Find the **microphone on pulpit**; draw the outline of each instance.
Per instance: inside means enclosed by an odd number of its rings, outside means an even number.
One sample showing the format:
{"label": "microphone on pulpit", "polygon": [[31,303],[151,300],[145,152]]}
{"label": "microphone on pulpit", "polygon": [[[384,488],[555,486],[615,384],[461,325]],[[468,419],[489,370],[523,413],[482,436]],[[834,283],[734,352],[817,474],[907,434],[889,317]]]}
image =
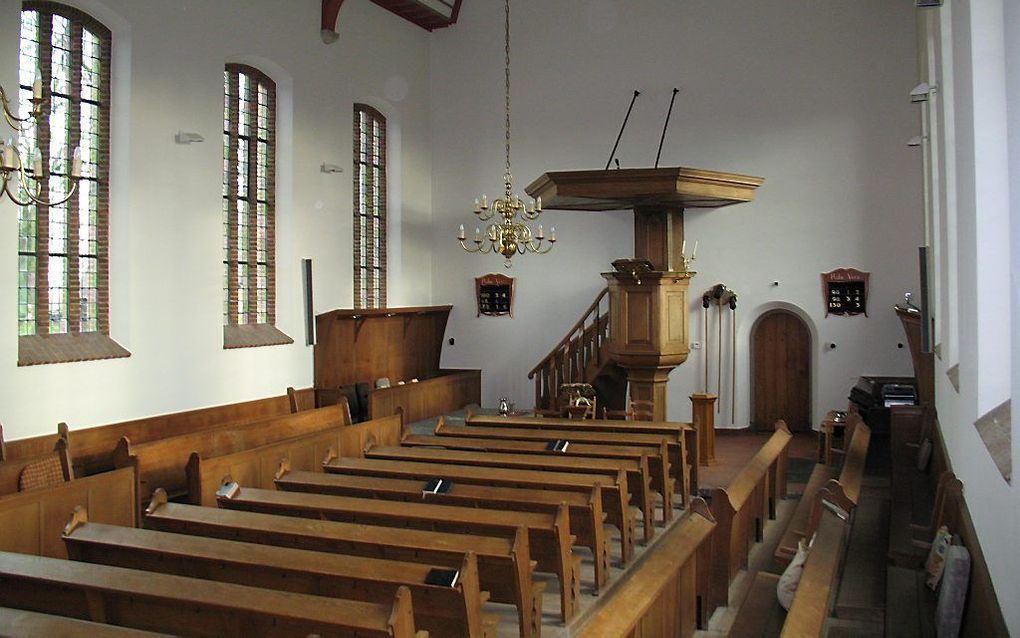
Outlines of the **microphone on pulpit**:
{"label": "microphone on pulpit", "polygon": [[640,93],[639,91],[635,90],[633,94],[631,102],[618,135],[615,142],[609,158],[606,163],[605,170],[609,170],[614,158],[620,141],[630,116],[635,102]]}
{"label": "microphone on pulpit", "polygon": [[673,91],[672,96],[667,114],[661,136],[654,167],[658,169],[663,143],[668,126],[676,97],[679,92],[679,88],[674,88]]}
{"label": "microphone on pulpit", "polygon": [[621,168],[620,163],[618,158],[614,158],[616,168],[619,170]]}

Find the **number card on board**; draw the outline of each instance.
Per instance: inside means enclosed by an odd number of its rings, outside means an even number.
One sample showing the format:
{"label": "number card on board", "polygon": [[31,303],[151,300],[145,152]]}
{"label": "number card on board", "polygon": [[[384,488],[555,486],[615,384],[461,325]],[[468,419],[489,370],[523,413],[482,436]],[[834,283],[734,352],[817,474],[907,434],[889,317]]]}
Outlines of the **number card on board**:
{"label": "number card on board", "polygon": [[512,318],[512,309],[514,297],[514,278],[498,273],[492,273],[476,278],[476,291],[478,310],[478,315],[497,316],[508,315]]}
{"label": "number card on board", "polygon": [[867,298],[870,273],[861,271],[851,268],[840,268],[830,272],[821,274],[823,295],[826,306],[826,317],[830,314],[848,316],[863,314],[867,317]]}

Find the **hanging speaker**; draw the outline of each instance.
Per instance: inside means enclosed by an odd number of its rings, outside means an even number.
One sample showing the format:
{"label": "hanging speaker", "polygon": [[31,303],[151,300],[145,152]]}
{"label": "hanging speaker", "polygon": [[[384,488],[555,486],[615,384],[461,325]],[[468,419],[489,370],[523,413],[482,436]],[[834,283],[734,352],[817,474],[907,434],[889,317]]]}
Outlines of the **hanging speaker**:
{"label": "hanging speaker", "polygon": [[315,345],[315,319],[313,305],[312,259],[302,259],[302,270],[304,301],[306,328],[306,345]]}

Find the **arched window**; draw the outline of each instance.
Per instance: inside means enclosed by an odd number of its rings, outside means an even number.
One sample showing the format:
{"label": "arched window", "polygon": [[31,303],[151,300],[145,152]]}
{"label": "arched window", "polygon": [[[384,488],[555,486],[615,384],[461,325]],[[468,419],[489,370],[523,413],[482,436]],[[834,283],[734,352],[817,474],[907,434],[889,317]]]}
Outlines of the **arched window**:
{"label": "arched window", "polygon": [[354,151],[354,308],[386,307],[387,254],[386,227],[386,119],[379,111],[365,104],[355,104],[353,137]]}
{"label": "arched window", "polygon": [[239,64],[227,64],[224,71],[223,204],[223,301],[224,347],[229,348],[292,343],[292,339],[275,329],[275,243],[276,85],[267,75],[252,67]]}
{"label": "arched window", "polygon": [[19,365],[128,356],[128,352],[109,339],[109,217],[111,34],[109,29],[84,12],[51,2],[25,0],[21,10],[18,101],[22,116],[30,112],[34,81],[40,78],[46,100],[42,116],[18,132],[20,156],[49,175],[42,185],[42,199],[57,202],[69,193],[72,149],[81,148],[82,174],[77,191],[66,203],[55,206],[34,205],[18,207],[18,309]]}

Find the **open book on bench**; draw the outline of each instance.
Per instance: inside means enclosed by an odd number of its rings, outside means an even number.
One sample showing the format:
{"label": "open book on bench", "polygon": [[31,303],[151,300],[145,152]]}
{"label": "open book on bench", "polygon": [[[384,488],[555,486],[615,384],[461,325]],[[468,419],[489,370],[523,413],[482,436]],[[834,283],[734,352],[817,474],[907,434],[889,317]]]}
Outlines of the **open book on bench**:
{"label": "open book on bench", "polygon": [[569,441],[560,439],[548,442],[545,448],[549,451],[560,452],[566,452],[569,445]]}
{"label": "open book on bench", "polygon": [[439,478],[427,481],[423,489],[423,495],[430,494],[445,494],[449,492],[453,485],[452,481],[448,479],[437,479]]}
{"label": "open book on bench", "polygon": [[425,584],[451,588],[456,586],[460,575],[460,571],[456,569],[431,569],[427,574],[425,578]]}

